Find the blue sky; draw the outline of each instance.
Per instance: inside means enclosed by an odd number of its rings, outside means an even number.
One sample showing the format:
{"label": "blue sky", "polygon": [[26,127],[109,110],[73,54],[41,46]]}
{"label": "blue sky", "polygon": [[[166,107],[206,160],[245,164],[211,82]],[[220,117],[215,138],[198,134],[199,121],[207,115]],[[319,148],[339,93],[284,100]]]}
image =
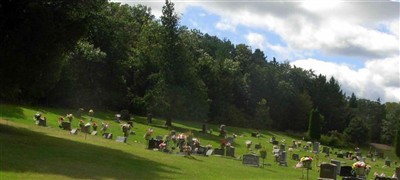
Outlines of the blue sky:
{"label": "blue sky", "polygon": [[[299,1],[271,0],[246,1],[240,0],[230,1],[222,0],[179,0],[173,1],[176,11],[181,17],[180,24],[223,39],[228,39],[235,44],[243,43],[249,46],[254,50],[259,47],[270,60],[273,56],[279,61],[288,61],[292,65],[306,69],[312,69],[317,73],[335,77],[339,82],[344,92],[348,95],[354,92],[359,97],[374,100],[379,98],[384,102],[400,102],[400,43],[399,39],[400,5],[399,1],[383,0],[378,1],[366,0],[303,0]],[[161,7],[165,4],[164,0],[134,1],[118,1],[132,5],[143,4],[151,7],[153,14],[158,18],[161,14]]]}

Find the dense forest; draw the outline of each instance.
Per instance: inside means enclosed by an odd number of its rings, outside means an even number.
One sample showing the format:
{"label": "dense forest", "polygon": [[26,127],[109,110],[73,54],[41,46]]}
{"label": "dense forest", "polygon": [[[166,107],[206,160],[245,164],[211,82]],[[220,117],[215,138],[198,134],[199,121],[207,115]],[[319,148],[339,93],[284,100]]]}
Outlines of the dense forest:
{"label": "dense forest", "polygon": [[199,121],[210,123],[220,123],[257,129],[270,129],[282,131],[307,132],[310,113],[318,112],[321,118],[320,122],[321,140],[334,145],[342,138],[348,138],[352,143],[379,142],[392,145],[400,119],[400,106],[398,102],[383,103],[376,101],[357,98],[355,94],[347,95],[342,92],[340,85],[335,79],[293,66],[286,62],[280,62],[258,49],[253,50],[247,44],[233,44],[227,39],[223,39],[181,26],[172,2],[166,1],[160,19],[153,16],[150,8],[142,5],[131,6],[100,0],[39,0],[35,1],[25,0],[9,0],[0,2],[0,67],[1,85],[0,97],[2,103],[16,103],[75,108],[83,107],[118,111],[126,108],[132,113],[143,115],[151,114],[167,119],[166,125],[170,125],[174,119]]}

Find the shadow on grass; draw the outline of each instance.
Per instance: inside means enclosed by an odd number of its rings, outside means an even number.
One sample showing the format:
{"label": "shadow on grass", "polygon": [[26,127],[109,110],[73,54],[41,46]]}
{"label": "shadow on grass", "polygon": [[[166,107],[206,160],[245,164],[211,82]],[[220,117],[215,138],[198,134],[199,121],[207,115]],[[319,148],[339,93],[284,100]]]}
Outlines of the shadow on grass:
{"label": "shadow on grass", "polygon": [[59,175],[75,179],[157,179],[166,178],[165,174],[179,174],[181,170],[179,168],[166,165],[130,154],[122,151],[94,145],[49,136],[23,128],[18,128],[0,124],[0,144],[1,148],[0,167],[1,171],[6,172],[11,172],[19,174],[24,173],[29,173],[49,175]]}

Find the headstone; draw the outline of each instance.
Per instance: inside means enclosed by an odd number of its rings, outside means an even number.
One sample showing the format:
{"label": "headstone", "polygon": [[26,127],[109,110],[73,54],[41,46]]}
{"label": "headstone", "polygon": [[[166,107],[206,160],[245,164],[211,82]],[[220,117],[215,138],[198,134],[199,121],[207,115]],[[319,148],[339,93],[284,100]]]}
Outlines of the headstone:
{"label": "headstone", "polygon": [[158,148],[156,145],[156,140],[154,140],[153,138],[149,140],[148,143],[148,149],[151,149]]}
{"label": "headstone", "polygon": [[226,156],[235,157],[235,148],[231,146],[227,147],[226,148]]}
{"label": "headstone", "polygon": [[296,141],[294,139],[292,142],[292,148],[296,149],[297,147]]}
{"label": "headstone", "polygon": [[389,167],[390,167],[391,161],[389,160],[385,160],[385,165]]}
{"label": "headstone", "polygon": [[198,149],[197,154],[204,155],[206,155],[207,149],[207,148],[203,146],[199,146]]}
{"label": "headstone", "polygon": [[272,143],[274,145],[278,145],[279,143],[279,141],[273,140]]}
{"label": "headstone", "polygon": [[207,149],[206,156],[211,156],[213,153],[213,149],[209,149],[208,151]]}
{"label": "headstone", "polygon": [[147,123],[150,124],[152,123],[152,115],[153,114],[149,113],[147,115]]}
{"label": "headstone", "polygon": [[63,130],[71,130],[71,124],[72,123],[68,122],[63,121],[61,124]]}
{"label": "headstone", "polygon": [[362,153],[359,151],[357,152],[356,153],[357,158],[358,157],[362,157]]}
{"label": "headstone", "polygon": [[337,168],[338,167],[334,164],[321,164],[320,167],[320,178],[322,178],[336,180]]}
{"label": "headstone", "polygon": [[285,144],[281,144],[280,147],[279,151],[280,150],[281,151],[285,151]]}
{"label": "headstone", "polygon": [[251,154],[245,154],[244,153],[243,158],[242,164],[244,165],[258,167],[259,165],[259,156]]}
{"label": "headstone", "polygon": [[205,133],[207,132],[207,128],[206,124],[203,124],[202,127],[202,132]]}
{"label": "headstone", "polygon": [[292,160],[299,161],[300,160],[299,155],[300,154],[292,154]]}
{"label": "headstone", "polygon": [[92,131],[91,135],[97,135],[97,131]]}
{"label": "headstone", "polygon": [[70,134],[78,135],[77,134],[78,132],[76,128],[74,130],[73,128],[70,132]]}
{"label": "headstone", "polygon": [[46,127],[46,119],[39,119],[38,124],[40,126],[42,126]]}
{"label": "headstone", "polygon": [[226,139],[232,146],[234,142],[234,138],[232,137],[229,137]]}
{"label": "headstone", "polygon": [[313,145],[313,153],[319,153],[319,149],[320,143],[318,142],[314,142]]}
{"label": "headstone", "polygon": [[117,136],[116,141],[117,142],[126,143],[127,138],[122,136]]}
{"label": "headstone", "polygon": [[340,169],[340,176],[345,177],[350,177],[355,176],[352,172],[353,170],[351,166],[342,166]]}
{"label": "headstone", "polygon": [[251,135],[251,137],[257,137],[258,133],[256,132],[252,132]]}
{"label": "headstone", "polygon": [[330,148],[325,146],[323,148],[323,153],[328,154],[329,154]]}
{"label": "headstone", "polygon": [[84,133],[89,133],[90,126],[84,126],[81,128],[81,132]]}
{"label": "headstone", "polygon": [[337,158],[343,158],[344,155],[342,154],[337,154]]}
{"label": "headstone", "polygon": [[255,144],[255,149],[257,150],[262,148],[261,144]]}
{"label": "headstone", "polygon": [[112,133],[103,133],[102,137],[106,139],[112,139],[113,136]]}
{"label": "headstone", "polygon": [[341,166],[341,162],[333,159],[332,158],[331,163],[336,165],[337,167],[337,174],[340,175]]}
{"label": "headstone", "polygon": [[281,151],[279,157],[279,165],[282,166],[287,166],[286,157],[286,151]]}
{"label": "headstone", "polygon": [[224,149],[220,149],[216,148],[216,150],[215,148],[213,154],[215,155],[219,155],[224,156],[225,154],[225,153]]}

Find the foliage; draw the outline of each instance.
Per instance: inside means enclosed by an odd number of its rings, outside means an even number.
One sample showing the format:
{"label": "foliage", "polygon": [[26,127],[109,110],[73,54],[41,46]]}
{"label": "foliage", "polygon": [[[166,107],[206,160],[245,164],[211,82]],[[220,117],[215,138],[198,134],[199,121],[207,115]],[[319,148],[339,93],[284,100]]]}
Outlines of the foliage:
{"label": "foliage", "polygon": [[332,131],[325,135],[322,135],[320,140],[321,144],[322,144],[333,147],[338,148],[343,148],[349,145],[346,143],[346,139],[345,135],[336,131]]}
{"label": "foliage", "polygon": [[313,109],[310,114],[309,121],[308,132],[308,136],[312,139],[310,140],[319,141],[321,137],[321,125],[324,120],[324,117],[319,113],[318,109]]}
{"label": "foliage", "polygon": [[344,130],[346,131],[344,132],[350,142],[354,143],[357,145],[363,145],[367,143],[369,130],[365,123],[362,119],[356,117],[351,120],[348,127]]}
{"label": "foliage", "polygon": [[400,157],[400,130],[397,128],[395,140],[395,153],[397,157]]}

